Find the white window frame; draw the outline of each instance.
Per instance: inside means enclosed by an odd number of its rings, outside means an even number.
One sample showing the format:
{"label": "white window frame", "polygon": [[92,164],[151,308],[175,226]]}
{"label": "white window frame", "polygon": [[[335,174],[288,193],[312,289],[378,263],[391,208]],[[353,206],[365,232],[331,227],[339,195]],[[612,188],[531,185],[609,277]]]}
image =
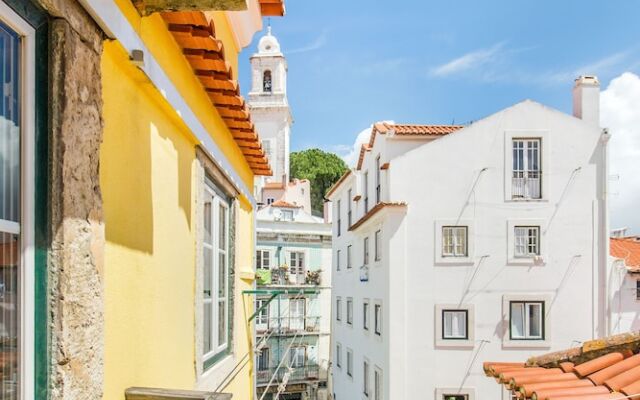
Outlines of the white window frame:
{"label": "white window frame", "polygon": [[438,400],[444,400],[448,399],[444,396],[466,396],[466,400],[476,400],[475,394],[475,390],[472,388],[456,388],[436,388],[436,394],[435,398]]}
{"label": "white window frame", "polygon": [[[513,200],[538,200],[543,196],[541,191],[542,185],[541,145],[542,145],[541,139],[537,138],[514,138],[512,141],[512,162],[516,162],[516,149],[520,150],[517,153],[522,155],[517,157],[521,166],[516,169],[512,163],[512,191],[511,195]],[[537,169],[531,167],[532,164],[537,165]]]}
{"label": "white window frame", "polygon": [[363,395],[367,398],[371,397],[370,396],[370,385],[371,365],[369,359],[365,357],[363,357],[363,388],[362,386]]}
{"label": "white window frame", "polygon": [[[543,348],[547,349],[551,347],[552,339],[552,319],[548,317],[549,307],[553,298],[552,294],[539,293],[541,294],[507,294],[503,295],[503,319],[505,326],[503,338],[503,347],[508,348]],[[542,339],[511,338],[511,304],[514,302],[519,302],[534,303],[539,302],[544,303],[542,318],[543,323],[542,330]]]}
{"label": "white window frame", "polygon": [[350,243],[347,247],[347,269],[352,269],[353,265],[352,264],[352,246]]}
{"label": "white window frame", "polygon": [[303,368],[306,366],[307,352],[307,345],[299,345],[297,346],[292,346],[290,350],[289,359],[290,364],[289,365],[293,368]]}
{"label": "white window frame", "polygon": [[293,210],[281,210],[281,220],[284,221],[293,221],[294,219],[294,214]]}
{"label": "white window frame", "polygon": [[382,246],[381,239],[381,229],[378,229],[374,234],[374,261],[377,261],[375,262],[381,261],[382,254],[381,249],[381,244]]}
{"label": "white window frame", "polygon": [[516,225],[514,228],[514,256],[518,258],[526,258],[535,257],[540,255],[540,236],[541,238],[540,226],[524,225]]}
{"label": "white window frame", "polygon": [[306,325],[306,318],[307,306],[305,298],[299,298],[295,297],[289,299],[289,317],[288,326],[290,330],[297,331],[301,331],[305,329]]}
{"label": "white window frame", "polygon": [[454,226],[447,225],[449,226],[443,226],[441,234],[442,236],[442,258],[447,257],[468,258],[468,227],[460,225]]}
{"label": "white window frame", "polygon": [[347,356],[346,362],[347,366],[347,372],[346,370],[347,376],[351,379],[353,379],[353,350],[349,348],[348,347],[346,352]]}
{"label": "white window frame", "polygon": [[336,253],[336,271],[341,271],[341,250],[337,250]]}
{"label": "white window frame", "polygon": [[374,367],[373,390],[373,394],[374,400],[383,400],[384,395],[383,392],[383,374],[381,368],[376,365]]}
{"label": "white window frame", "polygon": [[[511,301],[509,305],[510,309],[509,311],[510,321],[509,327],[510,331],[510,340],[544,340],[544,321],[545,305],[544,301]],[[513,318],[514,312],[519,311],[516,309],[521,309],[522,316],[521,320],[523,325],[521,329],[524,333],[520,336],[515,336],[513,326],[514,325]],[[532,316],[531,311],[534,307],[538,309],[537,313],[538,317],[536,323],[539,334],[531,334],[532,329],[531,324]]]}
{"label": "white window frame", "polygon": [[[553,146],[550,142],[550,136],[546,130],[506,130],[504,136],[504,198],[505,202],[545,202],[549,200],[548,183],[548,178],[547,174],[551,167],[550,163],[549,148]],[[513,198],[513,140],[540,140],[540,148],[539,152],[540,160],[539,166],[541,173],[540,179],[541,179],[540,189],[541,193],[541,198],[537,199],[525,198]]]}
{"label": "white window frame", "polygon": [[362,306],[363,317],[362,322],[365,333],[369,333],[370,319],[370,300],[368,299],[363,299],[363,308]]}
{"label": "white window frame", "polygon": [[[434,224],[435,229],[434,234],[435,239],[434,264],[437,266],[472,266],[474,263],[474,257],[475,245],[474,234],[475,234],[474,223],[472,220],[454,219],[444,219],[442,220],[436,220]],[[444,245],[443,244],[444,239],[443,234],[445,227],[466,227],[466,256],[452,256],[443,254]]]}
{"label": "white window frame", "polygon": [[336,358],[335,356],[336,362],[336,367],[340,369],[342,369],[342,347],[341,343],[337,342],[336,343]]}
{"label": "white window frame", "polygon": [[342,320],[342,308],[341,310],[342,298],[339,296],[337,296],[336,299],[336,321],[341,322]]}
{"label": "white window frame", "polygon": [[21,85],[21,125],[20,129],[21,151],[20,157],[21,189],[20,197],[21,205],[21,223],[0,220],[0,226],[4,232],[20,235],[20,264],[18,274],[20,292],[18,302],[20,310],[19,319],[18,355],[19,369],[19,399],[34,399],[34,350],[35,303],[34,229],[35,207],[34,199],[35,187],[35,174],[34,170],[35,160],[34,142],[35,134],[35,33],[35,29],[3,2],[0,2],[0,20],[21,37],[20,71]]}
{"label": "white window frame", "polygon": [[346,302],[346,319],[347,325],[352,326],[353,326],[353,315],[354,317],[353,308],[353,298],[351,297],[347,297]]}
{"label": "white window frame", "polygon": [[[270,359],[270,352],[269,347],[265,347],[257,354],[256,367],[257,371],[268,371],[269,369],[270,363],[269,365]],[[264,354],[266,351],[266,368],[260,368],[261,364],[260,360],[264,358]]]}
{"label": "white window frame", "polygon": [[[545,219],[511,219],[507,221],[507,264],[514,266],[532,266],[541,267],[546,265],[547,249],[546,237],[544,228],[546,225]],[[516,227],[539,227],[539,241],[538,245],[539,249],[539,255],[535,256],[520,256],[516,255]]]}
{"label": "white window frame", "polygon": [[[256,314],[255,320],[256,330],[265,330],[269,328],[270,305],[268,305]],[[260,309],[269,299],[264,298],[256,299],[256,311]]]}
{"label": "white window frame", "polygon": [[366,235],[363,239],[363,265],[366,266],[369,264],[369,237],[367,236]]}
{"label": "white window frame", "polygon": [[[267,270],[271,269],[271,250],[267,249],[257,249],[256,252],[256,270],[258,270],[262,269]],[[267,264],[265,268],[265,266],[264,261],[267,260]],[[266,258],[265,256],[266,253]]]}
{"label": "white window frame", "polygon": [[382,337],[383,329],[383,317],[382,304],[380,300],[376,300],[374,303],[373,316],[374,314],[374,334],[378,337]]}
{"label": "white window frame", "polygon": [[[436,347],[441,348],[473,348],[475,345],[475,309],[473,304],[435,304],[435,327]],[[444,311],[462,311],[466,312],[466,330],[467,338],[446,338],[444,335]]]}

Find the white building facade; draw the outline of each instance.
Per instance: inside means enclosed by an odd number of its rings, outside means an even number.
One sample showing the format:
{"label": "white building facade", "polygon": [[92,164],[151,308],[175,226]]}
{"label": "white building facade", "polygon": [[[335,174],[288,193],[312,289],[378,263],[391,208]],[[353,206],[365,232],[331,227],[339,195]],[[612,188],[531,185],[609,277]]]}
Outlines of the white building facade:
{"label": "white building facade", "polygon": [[333,392],[336,400],[355,399],[390,400],[415,398],[444,400],[509,399],[509,395],[484,376],[480,360],[521,360],[533,354],[568,348],[575,342],[603,336],[607,333],[606,284],[608,250],[607,181],[607,143],[609,135],[598,126],[599,85],[595,77],[580,77],[574,89],[574,117],[527,100],[467,126],[424,126],[383,123],[373,125],[370,141],[363,146],[357,167],[344,176],[326,195],[333,203],[332,366]]}

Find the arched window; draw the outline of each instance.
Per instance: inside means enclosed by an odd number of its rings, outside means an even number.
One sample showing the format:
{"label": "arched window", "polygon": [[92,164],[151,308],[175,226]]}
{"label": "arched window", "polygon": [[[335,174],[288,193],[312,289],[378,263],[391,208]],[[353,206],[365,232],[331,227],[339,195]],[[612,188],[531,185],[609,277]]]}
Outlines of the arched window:
{"label": "arched window", "polygon": [[270,70],[266,70],[263,75],[263,92],[266,92],[271,93],[272,91],[272,75]]}

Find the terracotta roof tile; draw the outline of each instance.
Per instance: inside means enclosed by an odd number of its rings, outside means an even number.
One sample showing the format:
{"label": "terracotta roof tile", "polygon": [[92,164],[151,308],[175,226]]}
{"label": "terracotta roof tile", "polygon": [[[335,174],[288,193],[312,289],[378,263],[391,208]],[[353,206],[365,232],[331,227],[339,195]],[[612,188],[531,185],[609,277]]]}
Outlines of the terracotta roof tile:
{"label": "terracotta roof tile", "polygon": [[267,182],[264,187],[264,188],[269,189],[284,189],[284,184],[281,182]]}
{"label": "terracotta roof tile", "polygon": [[632,272],[640,272],[640,239],[633,237],[627,238],[610,238],[610,252],[611,256],[624,260],[627,268]]}
{"label": "terracotta roof tile", "polygon": [[274,202],[270,205],[273,207],[284,208],[301,208],[302,206],[295,205],[287,202],[283,200],[279,200]]}

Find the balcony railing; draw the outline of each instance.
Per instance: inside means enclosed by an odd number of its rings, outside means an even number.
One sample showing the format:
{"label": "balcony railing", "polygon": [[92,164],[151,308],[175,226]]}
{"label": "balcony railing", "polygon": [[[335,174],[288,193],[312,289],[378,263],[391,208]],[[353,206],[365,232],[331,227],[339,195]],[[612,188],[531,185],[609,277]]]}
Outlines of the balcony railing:
{"label": "balcony railing", "polygon": [[321,284],[321,270],[313,271],[308,271],[304,270],[300,272],[291,272],[290,270],[282,268],[275,268],[270,271],[268,279],[260,279],[259,284],[268,284],[280,286],[293,285],[315,285],[317,286]]}
{"label": "balcony railing", "polygon": [[[288,383],[293,383],[303,381],[320,379],[320,369],[318,365],[314,364],[304,365],[305,366],[293,367],[288,378]],[[277,368],[259,369],[256,374],[256,383],[259,385],[263,385],[269,383]],[[284,364],[277,372],[274,382],[279,382],[283,381],[285,373],[289,372],[289,370]]]}
{"label": "balcony railing", "polygon": [[512,199],[541,199],[541,186],[540,171],[528,171],[528,176],[522,176],[523,174],[518,171],[514,171],[514,175],[512,178]]}
{"label": "balcony railing", "polygon": [[318,333],[320,330],[320,316],[306,317],[294,317],[276,317],[268,318],[267,321],[256,319],[256,330],[260,333],[275,331],[276,334],[292,334],[297,332]]}

